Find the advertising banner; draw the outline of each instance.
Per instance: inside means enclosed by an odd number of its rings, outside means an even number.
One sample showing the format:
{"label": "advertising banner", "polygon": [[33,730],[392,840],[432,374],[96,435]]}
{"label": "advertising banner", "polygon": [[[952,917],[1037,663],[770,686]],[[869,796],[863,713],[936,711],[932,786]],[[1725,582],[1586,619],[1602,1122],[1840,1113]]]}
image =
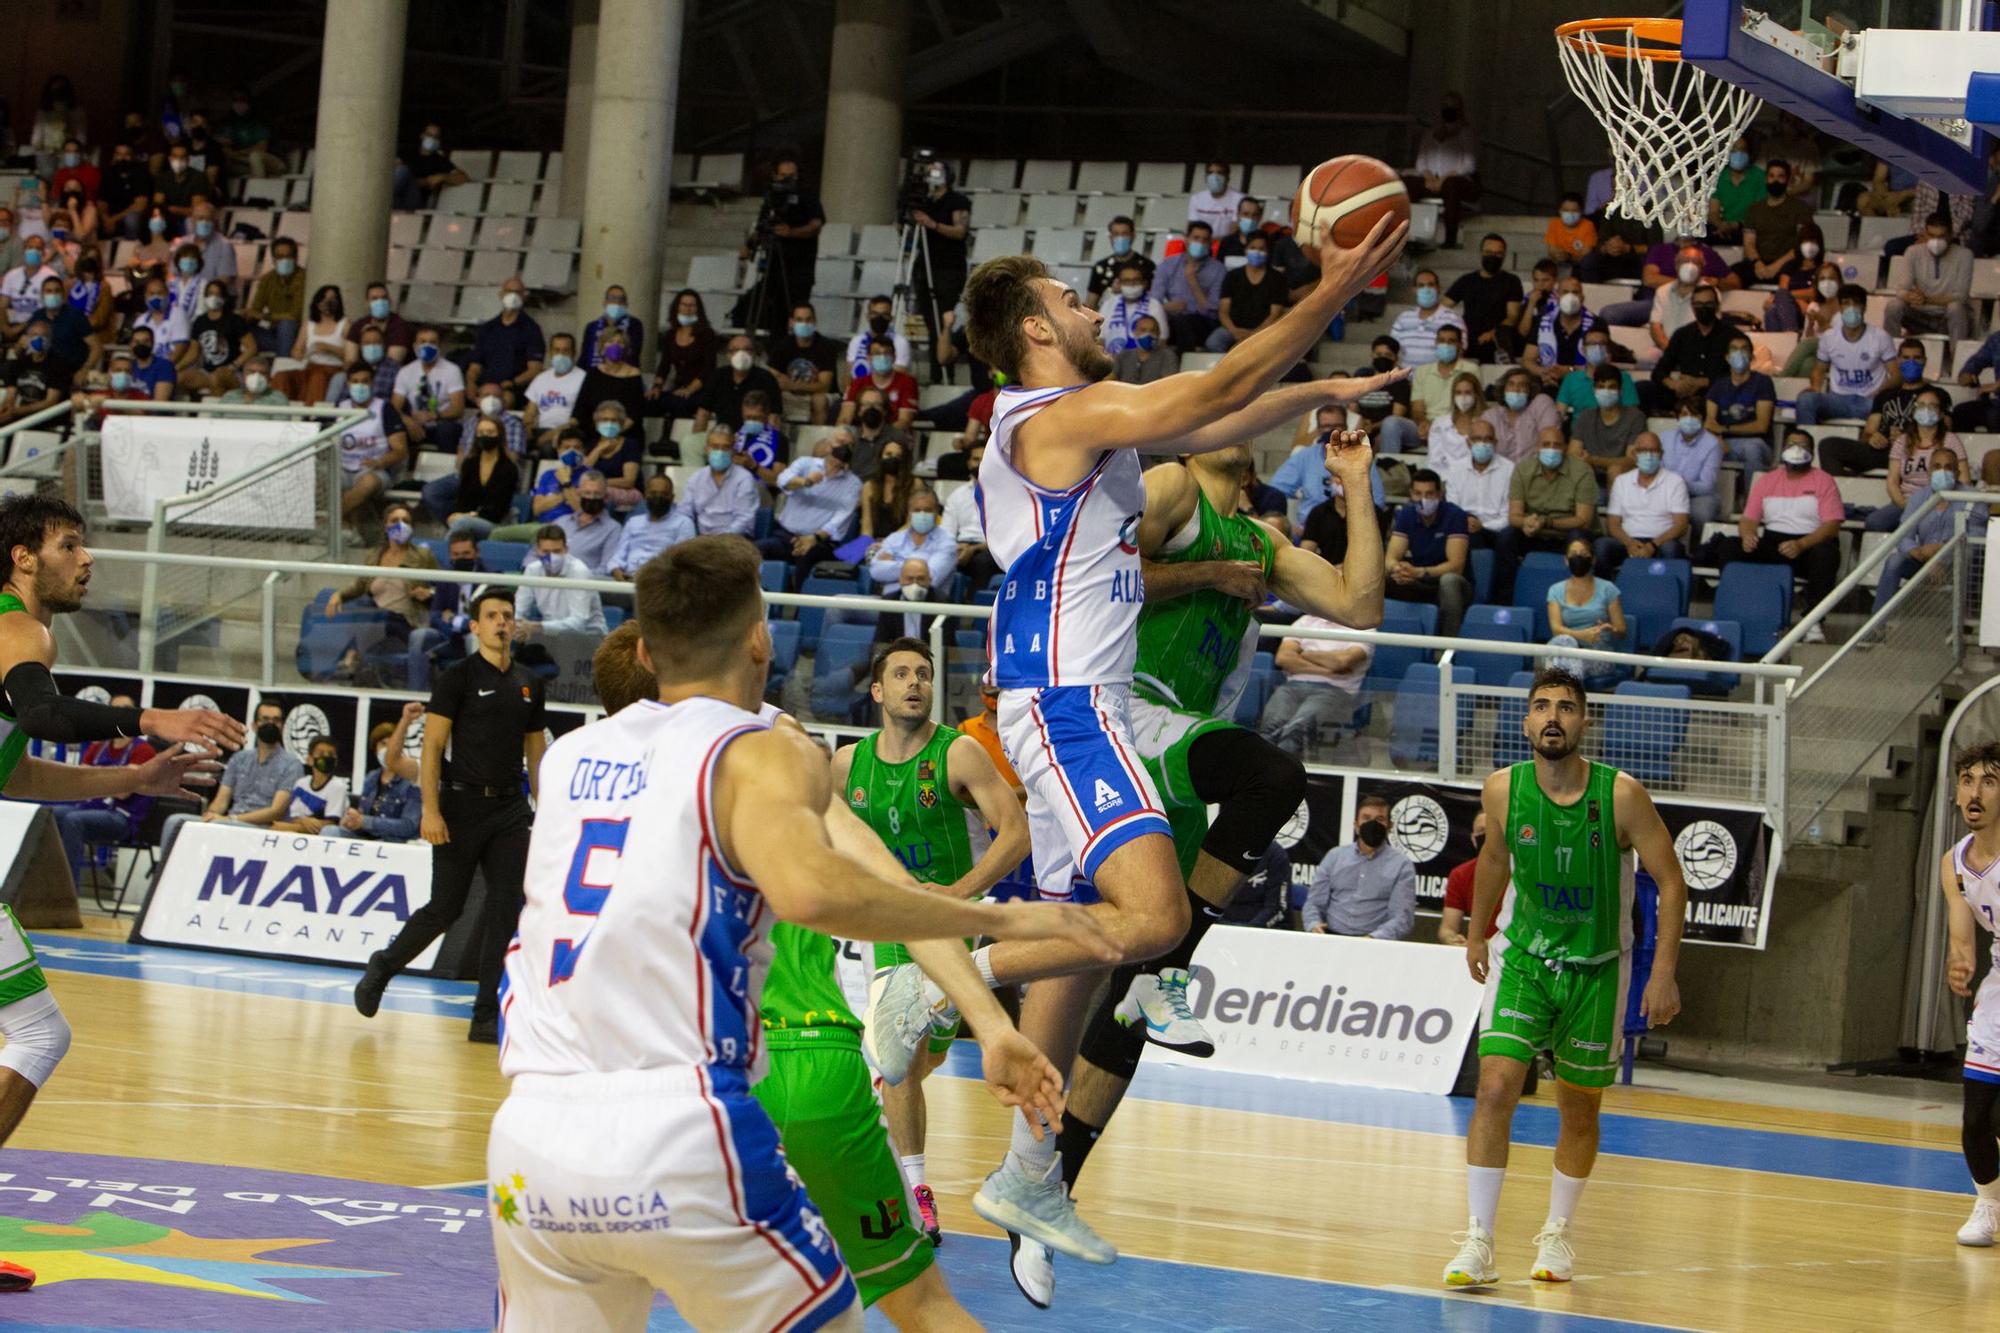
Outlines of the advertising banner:
{"label": "advertising banner", "polygon": [[[151,522],[156,502],[206,490],[273,461],[299,447],[322,428],[317,422],[173,417],[161,415],[111,413],[102,429],[105,504],[112,521]],[[209,505],[193,505],[178,521],[191,525],[310,531],[317,525],[315,469],[326,465],[322,459],[307,456],[252,486]]]}

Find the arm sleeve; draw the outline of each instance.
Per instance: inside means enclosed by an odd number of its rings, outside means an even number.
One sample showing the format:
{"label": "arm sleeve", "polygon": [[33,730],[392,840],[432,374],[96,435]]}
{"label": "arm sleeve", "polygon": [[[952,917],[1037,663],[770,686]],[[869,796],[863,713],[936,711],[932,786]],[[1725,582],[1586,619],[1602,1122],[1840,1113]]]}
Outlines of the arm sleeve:
{"label": "arm sleeve", "polygon": [[62,695],[48,668],[38,662],[22,662],[11,669],[1,683],[20,729],[32,738],[61,744],[139,736],[141,711],[137,708],[116,708]]}

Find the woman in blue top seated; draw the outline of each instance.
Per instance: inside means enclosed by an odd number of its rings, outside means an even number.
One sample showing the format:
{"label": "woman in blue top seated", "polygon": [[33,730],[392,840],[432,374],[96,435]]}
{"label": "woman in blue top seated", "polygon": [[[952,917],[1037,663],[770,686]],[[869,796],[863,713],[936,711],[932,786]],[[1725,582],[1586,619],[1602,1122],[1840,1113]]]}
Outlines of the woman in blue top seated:
{"label": "woman in blue top seated", "polygon": [[[1593,575],[1593,547],[1587,538],[1577,537],[1564,550],[1570,576],[1551,585],[1547,594],[1547,614],[1552,633],[1551,645],[1617,651],[1623,648],[1627,629],[1617,584]],[[1616,676],[1616,670],[1603,663],[1574,661],[1566,663],[1591,686]]]}

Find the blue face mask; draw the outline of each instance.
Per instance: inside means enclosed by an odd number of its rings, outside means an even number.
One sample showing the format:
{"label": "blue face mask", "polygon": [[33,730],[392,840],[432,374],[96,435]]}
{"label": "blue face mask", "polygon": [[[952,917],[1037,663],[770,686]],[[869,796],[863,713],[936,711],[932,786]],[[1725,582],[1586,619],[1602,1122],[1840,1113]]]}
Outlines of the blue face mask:
{"label": "blue face mask", "polygon": [[1188,257],[1197,260],[1204,258],[1207,254],[1207,245],[1206,241],[1190,240],[1185,243],[1185,252]]}
{"label": "blue face mask", "polygon": [[911,513],[909,517],[909,525],[912,531],[919,535],[926,535],[936,527],[937,515],[928,512],[920,511]]}
{"label": "blue face mask", "polygon": [[1575,228],[1581,220],[1581,212],[1574,210],[1564,210],[1559,213],[1560,219],[1565,227]]}
{"label": "blue face mask", "polygon": [[439,353],[439,348],[434,344],[418,345],[417,354],[419,361],[426,365],[432,364],[437,360]]}
{"label": "blue face mask", "polygon": [[274,268],[276,273],[282,277],[291,277],[297,270],[296,260],[289,258],[280,258],[275,261]]}
{"label": "blue face mask", "polygon": [[1225,187],[1227,179],[1223,174],[1211,172],[1206,175],[1205,181],[1209,191],[1213,194],[1221,194]]}
{"label": "blue face mask", "polygon": [[80,153],[66,152],[62,156],[62,165],[66,168],[77,168],[81,162],[81,157]]}
{"label": "blue face mask", "polygon": [[709,468],[713,471],[719,473],[725,471],[730,465],[732,457],[730,451],[723,449],[709,449],[706,456]]}
{"label": "blue face mask", "polygon": [[608,439],[614,438],[621,434],[620,424],[615,420],[602,420],[595,423],[597,433],[601,438]]}
{"label": "blue face mask", "polygon": [[374,298],[370,300],[369,307],[371,317],[378,320],[384,320],[389,316],[391,308],[390,301],[386,298]]}
{"label": "blue face mask", "polygon": [[350,384],[348,389],[350,401],[358,405],[366,404],[372,398],[372,384],[363,381]]}
{"label": "blue face mask", "polygon": [[879,357],[872,357],[870,362],[873,378],[880,379],[887,379],[893,377],[894,367],[894,361],[892,357]]}
{"label": "blue face mask", "polygon": [[192,276],[199,270],[199,261],[191,257],[183,257],[177,263],[178,271],[185,276]]}
{"label": "blue face mask", "polygon": [[560,577],[566,565],[566,554],[553,552],[541,554],[537,560],[544,574],[553,577]]}
{"label": "blue face mask", "polygon": [[1926,363],[1923,361],[1905,358],[1898,363],[1902,378],[1906,383],[1918,381],[1923,377]]}
{"label": "blue face mask", "polygon": [[583,457],[579,451],[572,449],[561,453],[558,461],[566,468],[573,470],[582,467]]}
{"label": "blue face mask", "polygon": [[386,525],[385,534],[389,542],[396,545],[404,545],[409,542],[413,534],[413,527],[407,522],[397,520]]}
{"label": "blue face mask", "polygon": [[42,254],[40,250],[32,248],[23,249],[22,256],[24,268],[33,269],[38,268],[42,261]]}
{"label": "blue face mask", "polygon": [[1660,453],[1652,451],[1640,452],[1636,457],[1636,465],[1639,472],[1643,475],[1651,476],[1659,472],[1663,462],[1663,457]]}
{"label": "blue face mask", "polygon": [[1253,268],[1263,268],[1268,262],[1268,254],[1264,251],[1246,251],[1244,256],[1247,266]]}
{"label": "blue face mask", "polygon": [[148,219],[148,227],[150,232],[155,235],[163,234],[166,228],[166,220],[161,217],[153,217]]}
{"label": "blue face mask", "polygon": [[30,353],[39,355],[47,351],[49,343],[47,337],[36,335],[27,339],[27,347]]}
{"label": "blue face mask", "polygon": [[1258,229],[1258,224],[1256,220],[1248,217],[1238,217],[1237,222],[1237,229],[1240,235],[1248,236]]}
{"label": "blue face mask", "polygon": [[564,376],[570,373],[574,367],[574,358],[566,354],[554,354],[551,358],[550,365],[555,374],[559,376]]}
{"label": "blue face mask", "polygon": [[1739,150],[1730,152],[1728,159],[1728,165],[1731,170],[1740,172],[1747,168],[1750,162],[1750,156],[1747,152]]}
{"label": "blue face mask", "polygon": [[1540,448],[1537,453],[1538,461],[1544,469],[1554,470],[1561,467],[1565,454],[1563,450],[1555,448]]}
{"label": "blue face mask", "polygon": [[804,341],[812,339],[816,333],[816,325],[810,321],[796,321],[793,325],[793,331],[795,338]]}
{"label": "blue face mask", "polygon": [[164,296],[149,296],[146,301],[147,309],[155,314],[165,311],[167,303]]}
{"label": "blue face mask", "polygon": [[371,365],[378,364],[383,358],[386,349],[380,344],[365,344],[359,349],[363,360]]}
{"label": "blue face mask", "polygon": [[1114,235],[1111,239],[1111,254],[1122,256],[1130,252],[1133,242],[1133,238],[1126,235]]}
{"label": "blue face mask", "polygon": [[1700,433],[1703,423],[1699,418],[1687,415],[1678,417],[1677,426],[1680,433],[1684,438],[1692,439]]}
{"label": "blue face mask", "polygon": [[110,376],[110,385],[113,390],[122,393],[129,389],[131,384],[131,376],[129,372],[123,371],[113,371]]}
{"label": "blue face mask", "polygon": [[1439,300],[1439,292],[1435,286],[1426,284],[1418,286],[1415,291],[1415,299],[1417,306],[1421,309],[1430,309],[1435,307]]}
{"label": "blue face mask", "polygon": [[1469,453],[1474,463],[1483,466],[1491,462],[1495,454],[1495,447],[1493,443],[1484,441],[1474,441],[1469,444]]}
{"label": "blue face mask", "polygon": [[700,316],[686,313],[676,315],[677,324],[682,327],[693,327],[699,323]]}
{"label": "blue face mask", "polygon": [[423,136],[420,140],[420,147],[424,152],[433,153],[439,149],[439,140],[433,136]]}
{"label": "blue face mask", "polygon": [[1437,363],[1447,365],[1455,363],[1458,356],[1459,350],[1457,344],[1439,341],[1435,346],[1435,359]]}
{"label": "blue face mask", "polygon": [[1608,354],[1605,346],[1601,344],[1585,344],[1583,351],[1585,364],[1593,368],[1605,362]]}
{"label": "blue face mask", "polygon": [[1527,406],[1529,396],[1526,392],[1518,391],[1506,391],[1504,395],[1504,403],[1509,410],[1519,412]]}
{"label": "blue face mask", "polygon": [[1861,326],[1865,317],[1865,311],[1862,307],[1850,306],[1843,306],[1841,310],[1841,319],[1844,326],[1850,328],[1856,328]]}
{"label": "blue face mask", "polygon": [[1935,491],[1948,491],[1956,485],[1957,479],[1953,471],[1940,469],[1932,471],[1930,475],[1931,488]]}
{"label": "blue face mask", "polygon": [[1149,351],[1154,349],[1157,343],[1157,337],[1152,334],[1141,334],[1136,337],[1135,342],[1140,349]]}
{"label": "blue face mask", "polygon": [[625,305],[615,302],[608,302],[604,310],[605,317],[608,322],[615,323],[623,320],[628,312]]}
{"label": "blue face mask", "polygon": [[44,292],[42,299],[43,308],[52,312],[60,309],[64,303],[64,296],[59,292]]}
{"label": "blue face mask", "polygon": [[1751,359],[1747,352],[1734,351],[1727,354],[1727,363],[1732,371],[1739,374],[1746,372],[1749,367]]}
{"label": "blue face mask", "polygon": [[1618,404],[1621,396],[1621,390],[1616,387],[1597,387],[1594,391],[1595,400],[1600,408],[1608,410]]}

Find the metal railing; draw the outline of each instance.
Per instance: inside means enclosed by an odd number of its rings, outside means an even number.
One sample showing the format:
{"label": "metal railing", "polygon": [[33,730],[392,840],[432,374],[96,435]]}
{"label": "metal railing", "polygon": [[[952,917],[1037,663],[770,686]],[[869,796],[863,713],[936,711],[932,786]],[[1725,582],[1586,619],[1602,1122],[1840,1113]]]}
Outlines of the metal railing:
{"label": "metal railing", "polygon": [[[1525,689],[1461,679],[1450,668],[1467,653],[1513,656],[1524,670],[1556,657],[1627,671],[1700,668],[1690,661],[1544,644],[1515,644],[1378,631],[1263,626],[1264,647],[1289,638],[1442,654],[1439,682],[1432,693],[1404,680],[1385,680],[1355,697],[1362,714],[1348,728],[1314,738],[1302,754],[1312,769],[1397,771],[1414,780],[1475,782],[1495,765],[1526,757]],[[1592,694],[1587,752],[1640,773],[1654,788],[1677,797],[1759,808],[1776,817],[1783,791],[1784,687],[1803,673],[1795,664],[1723,663],[1721,675],[1741,678],[1740,700]],[[191,568],[255,580],[260,614],[227,622],[241,651],[221,674],[252,676],[268,688],[305,680],[285,659],[300,656],[296,626],[351,625],[355,658],[387,662],[380,686],[396,694],[401,638],[387,615],[345,612],[334,623],[310,614],[313,592],[365,578],[594,592],[607,599],[630,598],[632,585],[606,579],[556,580],[537,575],[402,569],[298,559],[248,559],[106,549],[96,552],[112,587],[122,587],[141,623],[146,619],[145,580],[131,574]],[[778,697],[781,705],[829,736],[860,734],[868,655],[881,614],[923,616],[940,678],[933,711],[942,721],[978,712],[976,682],[985,665],[983,640],[961,644],[958,631],[984,628],[991,606],[766,592],[774,621],[809,613],[823,618],[816,651],[809,645],[789,667]],[[596,636],[578,636],[559,657],[550,698],[586,706],[596,703],[588,681],[588,657]],[[829,627],[858,621],[866,632],[829,631]],[[336,631],[332,652],[345,652],[349,640]],[[1261,706],[1236,715],[1255,726]]]}
{"label": "metal railing", "polygon": [[1838,795],[1961,665],[1965,654],[1964,623],[1976,610],[1985,543],[1966,530],[1973,504],[1983,512],[1996,498],[1980,491],[1936,493],[1906,517],[1890,537],[1863,556],[1825,599],[1804,613],[1763,659],[1766,664],[1782,661],[1846,599],[1867,585],[1870,574],[1885,578],[1903,540],[1942,505],[1953,504],[1954,535],[1822,662],[1793,687],[1786,709],[1781,830],[1792,840],[1816,840],[1816,823]]}

